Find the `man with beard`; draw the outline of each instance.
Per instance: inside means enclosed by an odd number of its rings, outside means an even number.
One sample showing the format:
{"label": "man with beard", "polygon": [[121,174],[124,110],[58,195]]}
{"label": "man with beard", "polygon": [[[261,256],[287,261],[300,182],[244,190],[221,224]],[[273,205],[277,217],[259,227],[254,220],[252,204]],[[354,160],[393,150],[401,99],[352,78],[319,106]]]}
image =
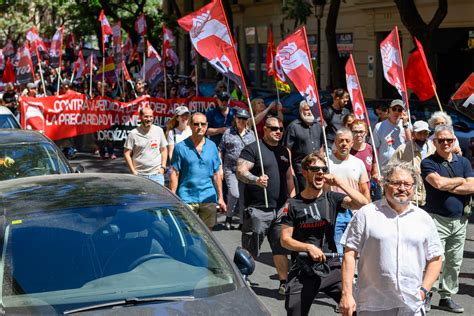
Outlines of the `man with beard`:
{"label": "man with beard", "polygon": [[[282,246],[292,251],[292,264],[288,278],[285,307],[289,315],[307,315],[314,299],[318,292],[323,292],[335,300],[338,305],[341,295],[341,266],[339,260],[326,258],[324,254],[338,252],[334,240],[334,228],[337,212],[344,212],[347,208],[356,209],[367,204],[368,200],[360,193],[348,185],[338,177],[328,173],[324,156],[317,153],[311,153],[305,157],[301,163],[303,175],[306,182],[306,186],[303,191],[289,200],[287,216],[283,217],[282,222],[281,242]],[[307,275],[302,265],[311,265],[315,262],[327,263],[330,268],[329,274],[324,276],[316,275]],[[324,184],[337,187],[346,194],[330,191],[325,193],[323,189]],[[308,252],[308,259],[298,258],[298,252]]]}
{"label": "man with beard", "polygon": [[423,207],[426,202],[426,193],[425,188],[422,182],[420,165],[422,160],[434,153],[436,150],[432,142],[428,142],[429,126],[425,121],[416,121],[413,125],[413,132],[412,137],[413,141],[400,145],[390,160],[390,163],[397,163],[403,161],[413,163],[418,176],[417,181],[419,184],[414,195],[414,201],[418,206]]}
{"label": "man with beard", "polygon": [[326,136],[329,148],[331,148],[333,143],[335,139],[336,132],[340,129],[344,127],[343,120],[346,115],[350,113],[349,109],[346,107],[348,103],[349,99],[349,95],[344,89],[338,88],[333,91],[332,95],[333,99],[333,103],[329,106],[323,109],[323,117],[326,124]]}
{"label": "man with beard", "polygon": [[[363,194],[370,203],[371,200],[370,195],[369,178],[364,163],[359,159],[349,154],[353,144],[353,136],[351,130],[343,128],[336,132],[336,135],[332,153],[329,157],[329,162],[330,172],[338,177],[352,188]],[[339,253],[343,253],[343,248],[340,242],[341,237],[352,217],[353,211],[355,212],[358,209],[348,209],[344,212],[337,213],[337,216],[335,230],[335,240],[338,252]],[[333,191],[344,193],[344,191],[337,187],[333,187]]]}
{"label": "man with beard", "polygon": [[217,106],[208,110],[206,114],[208,125],[207,131],[206,135],[218,146],[220,143],[222,136],[226,130],[231,127],[232,122],[234,118],[235,112],[229,105],[229,101],[230,97],[227,92],[219,92],[217,95]]}
{"label": "man with beard", "polygon": [[[346,246],[342,267],[342,295],[340,305],[341,313],[346,316],[352,316],[357,308],[357,315],[366,316],[391,316],[400,315],[413,316],[424,315],[424,301],[441,270],[443,250],[434,222],[426,212],[411,203],[417,181],[416,170],[408,163],[402,162],[398,164],[390,164],[385,167],[383,180],[384,198],[363,207],[356,212],[341,242]],[[352,292],[356,261],[359,254],[357,293],[355,300]]]}
{"label": "man with beard", "polygon": [[[283,215],[283,207],[288,198],[294,195],[294,187],[293,176],[288,149],[279,144],[283,133],[283,123],[277,118],[271,117],[266,119],[263,139],[258,140],[261,151],[261,157],[258,152],[257,141],[244,147],[237,162],[237,178],[246,184],[244,192],[244,211],[242,231],[242,246],[250,252],[254,258],[258,257],[260,249],[265,237],[268,238],[272,251],[274,263],[280,280],[279,293],[284,295],[288,271],[288,265],[287,250],[282,247],[280,243],[281,219]],[[268,205],[265,204],[265,188]],[[262,164],[265,174],[260,173]]]}
{"label": "man with beard", "polygon": [[297,180],[296,187],[296,192],[299,193],[304,189],[305,181],[302,171],[301,163],[304,157],[309,154],[316,151],[323,153],[323,148],[324,141],[321,124],[319,122],[315,122],[315,119],[307,102],[304,100],[300,102],[299,109],[300,116],[292,122],[289,125],[284,136],[284,145],[291,151],[292,161],[292,166]]}
{"label": "man with beard", "polygon": [[166,170],[167,154],[167,142],[162,128],[153,124],[154,121],[153,112],[150,108],[144,108],[140,110],[140,117],[141,125],[130,132],[124,145],[124,157],[131,174],[143,176],[161,184],[164,185],[164,174]]}

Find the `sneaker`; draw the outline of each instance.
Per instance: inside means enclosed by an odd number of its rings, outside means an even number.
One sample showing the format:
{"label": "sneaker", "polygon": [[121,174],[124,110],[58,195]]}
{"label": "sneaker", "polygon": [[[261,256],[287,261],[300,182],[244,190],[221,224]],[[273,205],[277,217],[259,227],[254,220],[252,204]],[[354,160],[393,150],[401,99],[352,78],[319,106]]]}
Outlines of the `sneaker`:
{"label": "sneaker", "polygon": [[285,295],[286,291],[286,282],[282,282],[279,287],[278,292],[280,295]]}
{"label": "sneaker", "polygon": [[233,228],[232,223],[231,225],[232,217],[226,217],[225,224],[225,230],[232,230]]}
{"label": "sneaker", "polygon": [[464,308],[460,305],[454,302],[452,298],[448,298],[444,299],[440,299],[438,307],[439,307],[439,309],[455,313],[462,313],[464,312]]}

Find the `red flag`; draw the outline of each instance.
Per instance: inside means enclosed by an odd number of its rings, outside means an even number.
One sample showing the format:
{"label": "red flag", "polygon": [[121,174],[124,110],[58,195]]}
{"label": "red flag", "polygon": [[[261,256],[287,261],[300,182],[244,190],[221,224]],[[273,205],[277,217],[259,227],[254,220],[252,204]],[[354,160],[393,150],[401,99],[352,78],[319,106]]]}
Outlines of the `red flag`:
{"label": "red flag", "polygon": [[274,46],[273,35],[272,30],[273,29],[269,28],[268,35],[268,40],[266,58],[267,70],[267,74],[272,77],[275,73],[274,61],[275,61],[276,50]]}
{"label": "red flag", "polygon": [[400,43],[398,35],[398,28],[395,26],[394,30],[381,42],[380,47],[381,52],[384,76],[387,81],[396,88],[402,99],[406,108],[408,108],[408,97],[404,74],[402,59],[401,54]]}
{"label": "red flag", "polygon": [[320,107],[319,96],[311,62],[311,57],[307,40],[305,27],[301,27],[292,34],[287,37],[278,45],[276,54],[277,58],[286,74],[291,80],[299,92],[307,102],[311,109],[315,117],[319,117],[323,124]]}
{"label": "red flag", "polygon": [[179,58],[175,52],[172,48],[167,49],[166,64],[169,67],[176,67],[179,63]]}
{"label": "red flag", "polygon": [[430,70],[428,66],[423,47],[419,41],[414,37],[416,45],[416,49],[412,52],[409,58],[405,71],[406,84],[409,89],[410,87],[420,100],[421,101],[425,101],[430,99],[434,97],[435,95],[434,89],[437,89]]}
{"label": "red flag", "polygon": [[125,80],[129,81],[132,80],[127,68],[124,61],[122,59],[122,69],[124,73]]}
{"label": "red flag", "polygon": [[8,57],[15,54],[15,50],[11,40],[9,39],[7,42],[7,43],[3,49],[5,57]]}
{"label": "red flag", "polygon": [[82,50],[79,50],[78,58],[77,59],[74,66],[75,77],[77,78],[81,77],[86,74],[89,70],[85,61]]}
{"label": "red flag", "polygon": [[469,117],[474,120],[474,71],[459,88],[451,98],[451,101],[458,110],[464,113]]}
{"label": "red flag", "polygon": [[5,68],[3,73],[2,80],[3,83],[14,82],[16,81],[15,73],[10,58],[8,58],[7,61]]}
{"label": "red flag", "polygon": [[177,55],[171,47],[172,43],[174,43],[175,39],[172,30],[168,28],[164,23],[163,26],[163,53],[165,60],[167,66],[175,66],[179,64],[179,59]]}
{"label": "red flag", "polygon": [[147,57],[150,58],[154,57],[157,58],[160,63],[162,59],[161,57],[155,49],[148,40],[147,43]]}
{"label": "red flag", "polygon": [[345,68],[347,88],[352,102],[353,108],[354,113],[356,118],[362,120],[368,117],[364,99],[359,80],[355,66],[352,54],[350,54],[349,59],[346,64]]}
{"label": "red flag", "polygon": [[28,42],[25,42],[24,46],[20,49],[19,54],[19,60],[16,72],[16,78],[20,84],[25,84],[30,82],[34,82],[33,66],[29,47]]}
{"label": "red flag", "polygon": [[103,8],[100,13],[99,19],[97,19],[101,22],[102,36],[102,40],[103,46],[102,44],[103,52],[104,54],[105,52],[105,43],[107,43],[108,39],[108,35],[112,35],[113,34],[112,29],[104,13],[104,12]]}
{"label": "red flag", "polygon": [[235,48],[229,29],[222,4],[220,0],[212,0],[211,2],[200,9],[178,20],[179,25],[184,29],[189,32],[192,44],[198,53],[209,61],[214,68],[235,83],[246,96],[249,96]]}
{"label": "red flag", "polygon": [[62,48],[63,38],[64,28],[62,25],[56,32],[53,37],[50,50],[51,64],[52,67],[55,68],[59,67],[61,65],[62,53]]}
{"label": "red flag", "polygon": [[36,53],[36,50],[45,52],[47,51],[46,46],[43,41],[39,34],[34,26],[33,26],[27,31],[26,36],[27,40],[29,41],[31,46],[31,50],[35,51]]}
{"label": "red flag", "polygon": [[134,27],[134,28],[136,31],[140,36],[144,36],[146,34],[147,30],[146,18],[144,13],[142,13],[135,22]]}

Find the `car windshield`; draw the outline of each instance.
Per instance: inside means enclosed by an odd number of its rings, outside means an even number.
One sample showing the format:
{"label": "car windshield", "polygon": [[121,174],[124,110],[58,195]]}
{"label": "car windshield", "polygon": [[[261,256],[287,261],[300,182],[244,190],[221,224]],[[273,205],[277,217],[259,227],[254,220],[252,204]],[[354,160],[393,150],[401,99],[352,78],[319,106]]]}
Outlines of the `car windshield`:
{"label": "car windshield", "polygon": [[63,160],[52,144],[46,143],[26,143],[22,144],[16,144],[0,145],[0,180],[4,180],[32,176],[51,174],[70,173],[69,168]]}
{"label": "car windshield", "polygon": [[11,312],[22,312],[36,308],[35,313],[61,313],[67,310],[113,301],[133,298],[181,296],[204,298],[235,290],[237,286],[236,275],[229,263],[201,225],[183,204],[165,205],[157,200],[138,201],[137,197],[130,197],[129,202],[119,206],[97,206],[49,211],[38,210],[21,218],[7,216],[1,265],[2,277],[2,305]]}
{"label": "car windshield", "polygon": [[12,115],[4,115],[0,114],[0,129],[19,129],[21,128],[18,123]]}

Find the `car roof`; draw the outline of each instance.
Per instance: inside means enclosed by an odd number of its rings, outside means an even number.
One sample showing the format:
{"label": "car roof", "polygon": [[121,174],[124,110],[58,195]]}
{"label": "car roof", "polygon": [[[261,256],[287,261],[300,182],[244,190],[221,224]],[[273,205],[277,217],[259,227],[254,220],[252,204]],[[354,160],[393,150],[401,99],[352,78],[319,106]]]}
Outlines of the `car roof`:
{"label": "car roof", "polygon": [[13,114],[8,108],[4,106],[0,106],[0,115],[9,115],[13,116]]}
{"label": "car roof", "polygon": [[52,141],[42,134],[36,131],[31,130],[13,129],[0,129],[0,144],[28,143],[49,142]]}
{"label": "car roof", "polygon": [[0,209],[2,204],[7,214],[12,213],[18,215],[31,213],[39,210],[50,211],[61,209],[79,208],[96,206],[125,205],[146,200],[169,205],[181,203],[179,199],[170,191],[157,183],[143,177],[124,174],[86,173],[82,174],[68,174],[39,176],[0,181]]}

